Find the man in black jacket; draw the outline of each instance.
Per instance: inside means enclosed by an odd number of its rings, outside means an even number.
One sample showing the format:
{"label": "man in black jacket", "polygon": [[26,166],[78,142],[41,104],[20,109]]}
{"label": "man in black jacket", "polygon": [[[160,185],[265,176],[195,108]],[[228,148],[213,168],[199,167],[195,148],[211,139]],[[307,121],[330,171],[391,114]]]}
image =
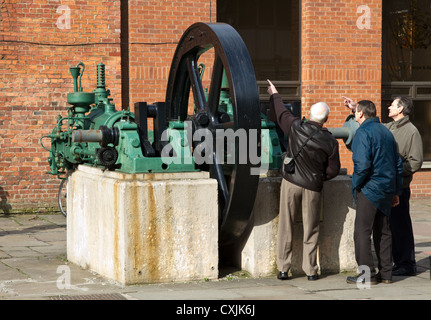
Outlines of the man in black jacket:
{"label": "man in black jacket", "polygon": [[279,226],[277,240],[277,264],[279,272],[278,279],[287,280],[291,264],[292,252],[293,226],[295,214],[302,208],[302,213],[304,233],[303,242],[303,260],[302,267],[309,280],[318,280],[317,250],[321,205],[321,192],[323,188],[323,182],[331,179],[338,175],[340,168],[339,147],[338,142],[323,125],[327,121],[329,114],[329,107],[321,101],[310,108],[310,121],[303,121],[295,116],[285,107],[280,95],[273,84],[268,80],[268,92],[270,96],[270,120],[276,121],[288,138],[290,155],[295,155],[295,169],[293,173],[284,173],[280,193]]}

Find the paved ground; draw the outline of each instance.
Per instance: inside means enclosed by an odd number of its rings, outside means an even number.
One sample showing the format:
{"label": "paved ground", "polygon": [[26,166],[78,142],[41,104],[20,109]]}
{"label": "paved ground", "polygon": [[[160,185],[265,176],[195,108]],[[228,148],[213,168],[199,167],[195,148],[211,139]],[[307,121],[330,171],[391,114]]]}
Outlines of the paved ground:
{"label": "paved ground", "polygon": [[354,285],[346,284],[346,274],[323,275],[318,281],[309,281],[304,277],[296,277],[287,281],[279,281],[275,277],[255,279],[244,277],[241,272],[225,276],[215,281],[169,284],[157,284],[122,286],[97,274],[68,262],[66,256],[66,219],[61,215],[0,215],[0,300],[75,300],[79,299],[98,300],[231,300],[351,300],[365,299],[376,300],[400,299],[427,300],[431,298],[430,262],[431,250],[431,200],[412,202],[412,218],[414,226],[418,275],[411,277],[394,277],[392,284],[379,284],[367,289],[359,289]]}

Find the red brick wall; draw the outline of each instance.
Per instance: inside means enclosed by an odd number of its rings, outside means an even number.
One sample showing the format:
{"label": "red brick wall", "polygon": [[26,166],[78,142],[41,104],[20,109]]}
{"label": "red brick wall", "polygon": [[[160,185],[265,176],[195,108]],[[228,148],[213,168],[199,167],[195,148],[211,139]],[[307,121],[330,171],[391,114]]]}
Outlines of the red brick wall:
{"label": "red brick wall", "polygon": [[[0,211],[9,212],[22,209],[57,207],[56,200],[59,180],[44,173],[49,170],[47,161],[48,153],[39,145],[39,140],[42,135],[49,134],[54,125],[56,114],[67,115],[66,93],[73,91],[73,83],[68,69],[81,61],[85,63],[86,67],[82,81],[84,91],[92,91],[96,86],[96,64],[102,62],[106,64],[107,74],[107,85],[111,90],[115,102],[120,102],[121,82],[120,57],[120,22],[119,1],[95,1],[1,0],[0,53]],[[66,24],[67,11],[60,8],[70,9],[70,30]],[[56,24],[60,17],[60,25]],[[49,145],[49,139],[44,141]]]}
{"label": "red brick wall", "polygon": [[[431,198],[431,173],[430,169],[422,169],[422,170],[414,174],[414,176],[413,180],[411,184],[411,199],[429,199]],[[430,204],[431,204],[431,200],[430,199]]]}
{"label": "red brick wall", "polygon": [[[341,96],[345,95],[357,101],[363,99],[372,100],[378,108],[377,114],[381,114],[381,67],[382,19],[382,0],[371,0],[365,2],[361,0],[302,0],[302,106],[309,106],[315,102],[323,100],[327,102],[331,108],[330,118],[327,124],[328,127],[340,127],[350,113],[344,106]],[[412,192],[412,199],[431,197],[431,172],[427,169],[423,169],[415,175],[411,186]],[[351,174],[353,170],[351,154],[339,139],[342,165]],[[369,26],[365,23],[368,16]],[[369,9],[361,7],[366,4]]]}
{"label": "red brick wall", "polygon": [[130,95],[130,105],[138,101],[145,101],[151,103],[165,100],[167,84],[171,63],[177,44],[185,30],[195,22],[216,22],[216,1],[202,0],[176,0],[164,1],[129,1],[129,25]]}
{"label": "red brick wall", "polygon": [[[106,66],[106,82],[117,109],[131,107],[138,101],[156,102],[164,101],[171,60],[178,41],[187,27],[196,22],[216,22],[216,1],[205,0],[169,1],[117,1],[1,0],[0,51],[0,146],[1,157],[0,168],[0,212],[10,212],[27,209],[43,210],[50,207],[57,208],[57,193],[60,180],[44,173],[49,170],[47,161],[48,153],[38,144],[41,136],[50,133],[55,123],[55,117],[59,114],[65,115],[68,106],[66,101],[67,93],[74,91],[69,68],[81,61],[87,66],[82,80],[84,91],[92,91],[96,84],[96,64],[102,61]],[[128,39],[120,34],[124,27],[121,22],[121,9],[128,8]],[[129,40],[129,62],[122,66],[121,42]],[[67,25],[67,14],[70,19],[70,29]],[[122,91],[126,97],[122,106]]]}
{"label": "red brick wall", "polygon": [[[358,8],[365,3],[360,0],[323,0],[319,1],[311,0],[302,0],[302,106],[309,106],[316,102],[324,100],[331,108],[330,118],[327,124],[328,127],[338,127],[342,125],[350,112],[344,107],[342,96],[346,95],[356,100],[367,99],[373,101],[380,109],[381,81],[381,38],[382,0],[367,1],[366,3],[370,9],[370,28],[359,29],[357,22],[364,13],[357,13]],[[342,167],[348,168],[348,173],[352,172],[351,152],[346,149],[343,143],[339,139],[341,147],[340,151],[342,163]]]}

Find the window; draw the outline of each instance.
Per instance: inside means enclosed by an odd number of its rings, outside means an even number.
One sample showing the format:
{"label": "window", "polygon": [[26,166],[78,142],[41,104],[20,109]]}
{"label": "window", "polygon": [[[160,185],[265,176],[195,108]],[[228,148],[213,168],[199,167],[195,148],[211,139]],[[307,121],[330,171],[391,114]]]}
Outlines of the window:
{"label": "window", "polygon": [[382,84],[382,122],[388,122],[388,107],[395,96],[403,95],[413,98],[415,109],[415,116],[411,120],[419,130],[422,136],[425,160],[431,161],[431,4],[429,0],[383,0],[383,9]]}
{"label": "window", "polygon": [[294,100],[300,100],[300,0],[217,0],[217,21],[228,23],[236,29],[243,39],[249,51],[253,63],[261,97],[265,96],[267,87],[266,79],[272,79],[284,98]]}

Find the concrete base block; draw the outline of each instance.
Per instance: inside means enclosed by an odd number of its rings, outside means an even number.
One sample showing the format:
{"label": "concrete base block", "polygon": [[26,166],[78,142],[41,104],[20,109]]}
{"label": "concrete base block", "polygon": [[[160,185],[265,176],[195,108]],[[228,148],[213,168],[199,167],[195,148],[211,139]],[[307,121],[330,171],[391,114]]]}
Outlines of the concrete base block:
{"label": "concrete base block", "polygon": [[278,219],[281,177],[265,177],[260,179],[258,190],[253,209],[252,220],[249,226],[249,235],[243,248],[240,249],[240,254],[241,268],[248,271],[252,275],[256,277],[262,277],[270,275],[276,272],[277,268],[276,263],[276,246],[278,226]]}
{"label": "concrete base block", "polygon": [[82,165],[72,174],[68,183],[67,250],[67,258],[74,263],[123,284],[148,283],[213,279],[218,277],[218,220],[217,181],[209,178],[208,172],[140,174],[128,174],[106,171]]}
{"label": "concrete base block", "polygon": [[354,224],[356,213],[356,206],[352,194],[351,176],[341,175],[325,183],[323,193],[323,220],[320,228],[319,261],[321,271],[326,272],[356,271],[357,265],[355,257],[355,253],[353,236],[354,232]]}
{"label": "concrete base block", "polygon": [[[323,193],[322,211],[320,229],[318,262],[322,273],[329,273],[356,270],[357,266],[355,259],[353,238],[355,211],[354,201],[351,192],[351,177],[341,175],[325,183]],[[245,236],[244,243],[233,249],[240,258],[240,267],[248,272],[253,276],[260,277],[273,275],[278,272],[276,264],[276,249],[278,225],[278,217],[281,176],[261,178],[253,212],[253,220],[249,228],[249,233]],[[303,227],[300,215],[295,218],[292,264],[291,269],[292,274],[303,274],[302,267],[302,249]]]}

